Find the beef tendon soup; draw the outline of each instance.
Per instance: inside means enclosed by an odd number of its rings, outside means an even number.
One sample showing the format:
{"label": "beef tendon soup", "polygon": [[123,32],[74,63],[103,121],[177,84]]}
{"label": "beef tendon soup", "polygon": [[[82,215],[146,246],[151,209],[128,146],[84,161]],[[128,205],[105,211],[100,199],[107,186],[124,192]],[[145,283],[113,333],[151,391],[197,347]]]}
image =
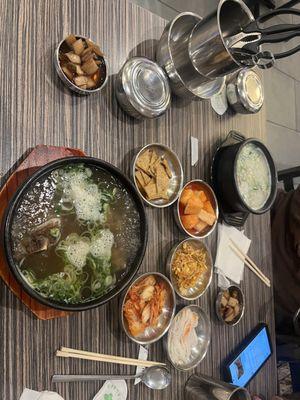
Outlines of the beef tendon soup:
{"label": "beef tendon soup", "polygon": [[23,198],[17,210],[12,227],[13,257],[27,283],[43,297],[62,303],[76,304],[96,299],[113,288],[126,272],[136,256],[140,245],[140,217],[133,200],[122,184],[104,170],[82,164],[71,164],[55,170],[46,177],[34,184]]}
{"label": "beef tendon soup", "polygon": [[264,206],[271,194],[271,174],[268,161],[262,150],[254,144],[248,142],[241,150],[237,158],[236,171],[236,178],[239,191],[245,203],[253,210],[259,210]]}

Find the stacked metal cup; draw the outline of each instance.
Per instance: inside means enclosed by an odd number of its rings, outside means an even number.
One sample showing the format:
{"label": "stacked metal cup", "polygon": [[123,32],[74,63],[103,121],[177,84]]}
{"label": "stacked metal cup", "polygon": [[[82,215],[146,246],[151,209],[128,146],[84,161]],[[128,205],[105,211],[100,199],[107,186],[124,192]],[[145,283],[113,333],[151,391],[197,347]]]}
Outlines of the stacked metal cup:
{"label": "stacked metal cup", "polygon": [[226,76],[241,69],[244,65],[231,52],[226,43],[226,38],[232,36],[241,31],[243,27],[253,21],[254,17],[250,10],[242,0],[221,0],[216,11],[203,19],[198,15],[188,12],[180,14],[166,26],[158,45],[156,57],[158,64],[164,68],[169,78],[172,91],[179,96],[193,98],[208,99],[222,90],[225,84]]}

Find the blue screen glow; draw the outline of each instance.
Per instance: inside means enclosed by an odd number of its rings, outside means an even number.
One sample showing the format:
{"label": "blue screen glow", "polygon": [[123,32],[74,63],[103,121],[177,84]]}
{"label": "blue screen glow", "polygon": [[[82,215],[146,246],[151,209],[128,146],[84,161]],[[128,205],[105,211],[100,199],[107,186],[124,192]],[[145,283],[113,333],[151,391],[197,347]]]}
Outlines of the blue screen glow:
{"label": "blue screen glow", "polygon": [[253,340],[248,345],[243,351],[233,362],[229,367],[233,384],[241,387],[245,386],[254,374],[258,371],[261,366],[271,353],[268,336],[267,333],[266,328],[263,328]]}

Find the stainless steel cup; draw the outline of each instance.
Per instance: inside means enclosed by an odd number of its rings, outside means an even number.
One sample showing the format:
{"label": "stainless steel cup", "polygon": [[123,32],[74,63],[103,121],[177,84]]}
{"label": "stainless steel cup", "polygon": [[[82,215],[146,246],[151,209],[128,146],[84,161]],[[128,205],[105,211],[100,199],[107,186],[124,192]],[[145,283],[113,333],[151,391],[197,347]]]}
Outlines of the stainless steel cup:
{"label": "stainless steel cup", "polygon": [[201,17],[196,14],[190,12],[186,12],[177,15],[165,28],[157,47],[156,57],[158,64],[164,68],[170,80],[171,89],[177,96],[195,99],[209,99],[214,95],[220,92],[223,88],[225,84],[225,78],[211,79],[199,73],[194,67],[189,57],[188,46],[189,40],[192,30],[197,23],[201,21]]}
{"label": "stainless steel cup", "polygon": [[254,19],[253,14],[242,0],[221,0],[216,11],[198,23],[192,31],[189,40],[189,53],[192,63],[199,73],[211,79],[227,75],[240,69],[243,65],[231,52],[224,40],[238,33]]}
{"label": "stainless steel cup", "polygon": [[195,69],[189,58],[188,51],[188,43],[191,32],[194,27],[202,18],[196,14],[190,12],[186,12],[178,15],[166,26],[157,47],[156,54],[157,63],[164,68],[169,77],[172,90],[177,96],[194,98],[194,88],[212,80],[200,74]]}
{"label": "stainless steel cup", "polygon": [[237,387],[219,380],[205,376],[205,375],[197,374],[199,375],[192,375],[186,383],[185,388],[185,400],[251,400],[251,397],[249,393],[246,389]]}

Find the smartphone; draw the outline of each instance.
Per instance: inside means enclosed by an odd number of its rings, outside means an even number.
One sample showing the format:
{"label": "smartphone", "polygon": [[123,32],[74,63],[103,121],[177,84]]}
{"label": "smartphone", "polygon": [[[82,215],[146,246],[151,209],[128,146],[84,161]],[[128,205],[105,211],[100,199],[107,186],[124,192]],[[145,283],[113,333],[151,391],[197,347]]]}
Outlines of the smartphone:
{"label": "smartphone", "polygon": [[256,375],[273,353],[271,341],[267,324],[259,324],[255,330],[243,341],[239,347],[224,363],[224,377],[226,381],[238,386],[243,387],[247,385],[252,378]]}

